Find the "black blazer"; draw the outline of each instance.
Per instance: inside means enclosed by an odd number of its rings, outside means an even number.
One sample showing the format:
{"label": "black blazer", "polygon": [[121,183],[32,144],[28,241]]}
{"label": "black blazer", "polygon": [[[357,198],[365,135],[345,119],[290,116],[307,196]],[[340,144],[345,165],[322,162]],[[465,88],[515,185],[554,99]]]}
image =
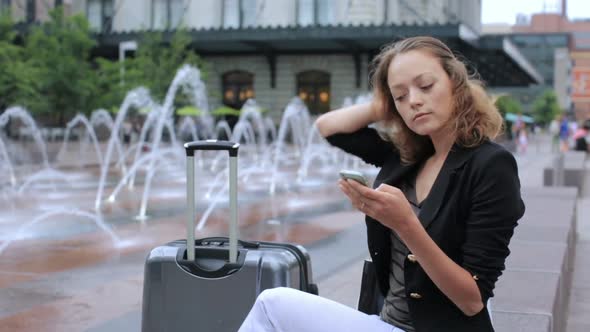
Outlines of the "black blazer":
{"label": "black blazer", "polygon": [[[479,288],[484,305],[493,294],[494,285],[505,267],[504,262],[509,253],[508,245],[518,221],[524,213],[525,207],[520,195],[520,185],[516,163],[513,155],[497,144],[487,141],[477,147],[465,148],[455,144],[452,148],[437,177],[428,196],[423,203],[418,218],[435,243],[454,261],[472,274]],[[412,321],[417,332],[446,331],[475,331],[482,332],[493,331],[487,308],[472,317],[467,316],[441,292],[407,251],[407,257],[404,263],[405,290]],[[352,134],[337,134],[326,138],[330,143],[360,157],[367,162],[381,167],[374,184],[375,189],[382,183],[398,186],[402,180],[417,169],[421,163],[402,166],[399,155],[390,143],[383,141],[374,129],[366,128]],[[391,263],[391,244],[390,229],[368,216],[366,220],[369,251],[377,272],[378,283],[384,297],[389,289],[389,275]]]}

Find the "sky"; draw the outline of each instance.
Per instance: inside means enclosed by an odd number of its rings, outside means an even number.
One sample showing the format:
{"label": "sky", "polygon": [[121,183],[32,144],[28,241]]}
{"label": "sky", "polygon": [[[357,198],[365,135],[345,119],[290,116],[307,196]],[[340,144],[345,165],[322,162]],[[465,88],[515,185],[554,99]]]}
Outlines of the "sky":
{"label": "sky", "polygon": [[[530,17],[531,14],[543,12],[544,4],[547,12],[560,12],[561,6],[561,1],[557,0],[482,0],[482,24],[493,23],[505,23],[514,24],[517,13],[522,13],[526,14]],[[590,18],[590,0],[567,0],[567,9],[569,19],[586,18]]]}

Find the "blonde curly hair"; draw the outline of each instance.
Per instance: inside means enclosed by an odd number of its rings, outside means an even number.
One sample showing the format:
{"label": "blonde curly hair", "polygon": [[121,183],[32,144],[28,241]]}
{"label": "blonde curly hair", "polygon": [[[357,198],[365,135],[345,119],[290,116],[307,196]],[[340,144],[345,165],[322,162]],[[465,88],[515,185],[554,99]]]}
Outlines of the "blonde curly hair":
{"label": "blonde curly hair", "polygon": [[373,60],[373,70],[371,74],[371,82],[373,89],[373,107],[379,108],[383,113],[389,113],[390,119],[383,121],[377,126],[382,137],[392,142],[400,153],[402,162],[409,164],[416,162],[433,153],[434,149],[430,137],[418,135],[408,128],[395,106],[394,100],[387,83],[388,69],[395,56],[413,50],[421,50],[429,53],[437,58],[452,83],[453,103],[453,113],[450,125],[456,138],[456,143],[465,147],[477,146],[485,141],[494,139],[502,130],[503,120],[492,100],[487,94],[481,81],[469,76],[465,64],[456,57],[447,45],[435,38],[423,36],[404,39],[386,46]]}

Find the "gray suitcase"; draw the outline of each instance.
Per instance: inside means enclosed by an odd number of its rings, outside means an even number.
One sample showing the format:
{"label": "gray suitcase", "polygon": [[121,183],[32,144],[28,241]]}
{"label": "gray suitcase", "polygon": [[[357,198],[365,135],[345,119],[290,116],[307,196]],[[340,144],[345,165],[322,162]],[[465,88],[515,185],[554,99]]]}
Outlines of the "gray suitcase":
{"label": "gray suitcase", "polygon": [[[318,293],[317,286],[312,283],[312,277],[310,257],[303,246],[279,243],[238,241],[237,209],[237,159],[239,144],[223,141],[208,140],[184,144],[187,155],[187,191],[188,207],[187,240],[178,240],[156,248],[151,251],[146,259],[143,294],[142,325],[142,332],[167,331],[205,331],[210,332],[237,331],[253,304],[259,293],[266,289],[282,286],[294,288],[314,294]],[[194,240],[195,203],[194,196],[194,154],[195,150],[228,150],[230,157],[230,238],[211,238]],[[187,248],[187,243],[195,243]]]}

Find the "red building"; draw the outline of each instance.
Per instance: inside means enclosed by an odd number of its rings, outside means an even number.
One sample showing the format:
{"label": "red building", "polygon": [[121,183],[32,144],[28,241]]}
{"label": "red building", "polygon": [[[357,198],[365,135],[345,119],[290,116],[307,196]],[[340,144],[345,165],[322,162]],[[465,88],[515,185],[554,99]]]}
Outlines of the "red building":
{"label": "red building", "polygon": [[566,15],[567,0],[561,0],[561,13],[548,13],[534,14],[528,24],[518,24],[512,27],[512,32],[517,33],[528,33],[532,34],[541,33],[552,33],[563,32],[572,34],[572,44],[570,50],[570,55],[573,62],[571,77],[572,81],[570,95],[576,117],[579,120],[590,118],[590,19],[582,20],[569,20]]}

